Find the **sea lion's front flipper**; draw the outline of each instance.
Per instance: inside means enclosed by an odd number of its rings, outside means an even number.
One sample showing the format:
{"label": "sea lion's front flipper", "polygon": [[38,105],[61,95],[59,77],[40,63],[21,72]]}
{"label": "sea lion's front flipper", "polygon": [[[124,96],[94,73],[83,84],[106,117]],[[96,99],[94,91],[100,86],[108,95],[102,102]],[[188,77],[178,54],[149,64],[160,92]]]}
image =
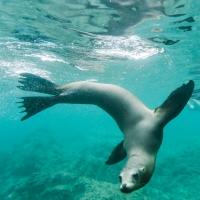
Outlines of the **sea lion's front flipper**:
{"label": "sea lion's front flipper", "polygon": [[106,164],[110,165],[115,164],[118,162],[119,162],[125,158],[127,154],[126,153],[125,148],[124,150],[123,143],[124,141],[123,140],[118,144],[117,145],[113,150],[111,154],[106,162]]}
{"label": "sea lion's front flipper", "polygon": [[158,114],[158,115],[160,119],[161,125],[165,125],[171,120],[177,116],[183,109],[187,103],[191,96],[193,92],[194,88],[194,81],[190,80],[188,83],[184,84],[180,87],[173,91],[169,96],[164,102],[162,105],[155,109],[155,113]]}

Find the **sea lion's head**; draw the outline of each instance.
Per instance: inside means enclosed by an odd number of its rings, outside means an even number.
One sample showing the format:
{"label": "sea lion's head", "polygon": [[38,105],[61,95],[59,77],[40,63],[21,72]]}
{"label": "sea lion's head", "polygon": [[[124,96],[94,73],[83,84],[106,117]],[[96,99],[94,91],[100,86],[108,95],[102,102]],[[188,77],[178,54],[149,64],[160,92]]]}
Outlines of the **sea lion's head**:
{"label": "sea lion's head", "polygon": [[142,187],[148,183],[153,173],[154,167],[154,163],[147,163],[141,164],[133,163],[129,161],[125,167],[124,167],[119,176],[120,182],[120,188],[121,192],[125,193],[129,193],[138,189]]}

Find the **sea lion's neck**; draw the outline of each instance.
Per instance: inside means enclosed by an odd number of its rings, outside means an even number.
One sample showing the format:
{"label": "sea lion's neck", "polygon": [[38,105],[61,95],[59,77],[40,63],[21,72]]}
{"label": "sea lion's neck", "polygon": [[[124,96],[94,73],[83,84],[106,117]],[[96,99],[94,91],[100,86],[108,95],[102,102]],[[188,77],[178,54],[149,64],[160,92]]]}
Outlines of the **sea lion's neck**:
{"label": "sea lion's neck", "polygon": [[140,150],[132,152],[128,155],[128,159],[125,167],[128,168],[135,168],[146,167],[149,172],[152,172],[154,169],[156,159],[156,155],[150,154],[144,151]]}

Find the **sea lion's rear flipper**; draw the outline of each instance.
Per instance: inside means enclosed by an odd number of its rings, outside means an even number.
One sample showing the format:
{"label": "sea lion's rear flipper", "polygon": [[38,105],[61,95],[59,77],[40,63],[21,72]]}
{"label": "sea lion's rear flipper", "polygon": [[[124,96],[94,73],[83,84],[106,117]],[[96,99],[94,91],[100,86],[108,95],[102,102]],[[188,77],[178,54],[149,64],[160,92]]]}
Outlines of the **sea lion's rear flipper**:
{"label": "sea lion's rear flipper", "polygon": [[111,154],[106,162],[106,164],[110,165],[115,164],[119,162],[125,158],[127,154],[126,153],[125,148],[124,150],[123,143],[124,141],[123,140],[118,144],[117,145],[113,150]]}
{"label": "sea lion's rear flipper", "polygon": [[190,80],[188,83],[184,84],[180,87],[173,91],[169,96],[164,102],[163,104],[155,109],[155,113],[159,115],[161,125],[165,125],[171,120],[177,116],[183,109],[187,103],[191,96],[193,92],[194,88],[194,81]]}
{"label": "sea lion's rear flipper", "polygon": [[45,97],[45,96],[35,96],[31,97],[24,97],[20,98],[23,100],[21,102],[17,102],[23,104],[20,107],[24,108],[25,110],[21,112],[25,112],[27,114],[20,120],[22,121],[27,119],[39,112],[49,107],[54,105],[56,97],[52,96]]}
{"label": "sea lion's rear flipper", "polygon": [[33,74],[28,73],[24,73],[20,74],[21,78],[20,76],[19,82],[21,85],[16,87],[26,91],[31,91],[48,94],[57,95],[61,93],[62,92],[59,88],[58,90],[58,86],[52,82],[39,76]]}

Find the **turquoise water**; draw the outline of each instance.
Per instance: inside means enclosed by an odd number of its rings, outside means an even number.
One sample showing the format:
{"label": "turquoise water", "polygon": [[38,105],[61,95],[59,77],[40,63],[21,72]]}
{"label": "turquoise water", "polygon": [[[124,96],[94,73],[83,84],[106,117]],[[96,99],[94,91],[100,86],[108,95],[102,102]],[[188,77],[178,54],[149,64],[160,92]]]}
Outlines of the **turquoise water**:
{"label": "turquoise water", "polygon": [[[124,0],[37,0],[33,1],[17,0],[1,0],[0,5],[0,112],[1,137],[0,144],[0,200],[9,200],[114,200],[118,199],[127,200],[131,199],[142,200],[200,200],[200,174],[199,170],[200,138],[198,125],[200,117],[200,99],[199,52],[200,39],[199,12],[200,2],[193,0],[167,0],[163,1],[149,0],[144,1]],[[111,166],[106,166],[105,161],[115,145],[121,140],[122,134],[111,117],[100,109],[94,106],[82,105],[57,105],[23,122],[20,121],[22,114],[16,103],[19,97],[31,94],[17,89],[19,74],[25,72],[36,74],[60,84],[80,80],[93,80],[120,85],[133,92],[147,105],[151,108],[156,107],[162,103],[171,91],[189,79],[193,79],[196,84],[193,96],[182,113],[165,128],[163,143],[159,152],[155,172],[150,182],[143,188],[130,194],[122,194],[119,189],[118,175],[123,166],[124,162]]]}

